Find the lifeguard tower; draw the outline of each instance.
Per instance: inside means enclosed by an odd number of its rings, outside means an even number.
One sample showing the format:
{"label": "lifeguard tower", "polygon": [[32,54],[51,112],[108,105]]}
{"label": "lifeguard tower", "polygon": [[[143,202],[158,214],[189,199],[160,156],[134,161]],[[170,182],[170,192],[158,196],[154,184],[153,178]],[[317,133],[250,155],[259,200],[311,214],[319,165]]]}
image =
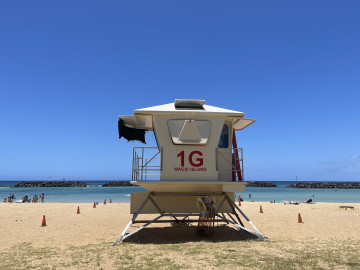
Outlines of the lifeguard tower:
{"label": "lifeguard tower", "polygon": [[[177,99],[173,103],[135,110],[133,116],[120,116],[118,124],[119,136],[129,140],[137,140],[145,143],[145,131],[153,131],[158,147],[137,147],[133,148],[132,184],[140,186],[148,192],[131,193],[130,213],[134,215],[114,244],[118,244],[131,235],[153,223],[188,223],[197,222],[199,231],[205,234],[212,234],[214,222],[225,222],[232,225],[239,230],[244,230],[266,241],[266,239],[235,203],[235,192],[245,191],[242,148],[238,148],[235,135],[235,130],[241,130],[254,123],[255,119],[246,119],[243,112],[236,111],[205,105],[205,100],[193,100]],[[136,220],[140,214],[159,214],[153,220]],[[144,224],[130,233],[126,232],[135,222]],[[256,232],[245,228],[240,216],[244,218]]]}

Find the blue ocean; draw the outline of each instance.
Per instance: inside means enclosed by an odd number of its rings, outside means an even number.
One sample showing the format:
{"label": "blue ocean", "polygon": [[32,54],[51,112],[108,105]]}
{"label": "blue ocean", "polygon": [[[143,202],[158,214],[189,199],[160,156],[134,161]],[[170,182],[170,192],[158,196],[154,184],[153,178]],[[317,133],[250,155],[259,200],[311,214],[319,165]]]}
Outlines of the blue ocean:
{"label": "blue ocean", "polygon": [[[17,201],[27,194],[31,198],[35,195],[45,194],[45,202],[74,202],[83,203],[102,202],[106,199],[108,202],[111,198],[113,203],[119,203],[130,202],[130,194],[133,192],[144,192],[145,190],[140,187],[100,187],[109,181],[82,181],[88,184],[88,187],[75,188],[69,187],[59,188],[61,187],[45,188],[16,188],[12,186],[22,181],[0,181],[0,197],[1,201],[10,194],[14,194]],[[298,189],[285,187],[295,182],[277,181],[270,181],[279,187],[263,188],[247,187],[245,192],[236,193],[236,195],[241,195],[245,201],[274,201],[278,202],[287,201],[304,201],[311,199],[316,202],[358,203],[360,203],[360,189]]]}

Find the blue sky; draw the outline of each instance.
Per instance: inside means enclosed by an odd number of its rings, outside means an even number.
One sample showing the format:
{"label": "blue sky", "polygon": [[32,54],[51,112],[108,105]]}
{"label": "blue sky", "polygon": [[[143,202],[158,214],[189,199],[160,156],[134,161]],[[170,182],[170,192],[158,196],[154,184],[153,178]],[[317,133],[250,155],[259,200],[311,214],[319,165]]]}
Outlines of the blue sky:
{"label": "blue sky", "polygon": [[[360,181],[360,108],[360,1],[31,1],[1,1],[0,9],[0,180],[70,179],[77,180],[95,179],[118,180],[131,178],[132,147],[142,145],[117,139],[117,115],[131,115],[135,109],[169,103],[176,98],[205,99],[206,104],[245,112],[246,117],[258,119],[256,123],[238,134],[238,145],[244,148],[245,176],[247,180],[296,180],[321,180]],[[148,134],[148,145],[152,146],[153,138]]]}

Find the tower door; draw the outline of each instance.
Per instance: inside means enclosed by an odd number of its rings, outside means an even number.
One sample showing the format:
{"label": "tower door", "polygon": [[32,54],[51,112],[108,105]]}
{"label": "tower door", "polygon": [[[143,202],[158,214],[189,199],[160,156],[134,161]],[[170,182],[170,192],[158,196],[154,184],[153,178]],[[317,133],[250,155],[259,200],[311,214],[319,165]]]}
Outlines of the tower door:
{"label": "tower door", "polygon": [[232,150],[230,142],[230,138],[229,125],[225,123],[222,130],[219,141],[218,147],[216,150],[216,162],[218,174],[218,181],[232,181]]}
{"label": "tower door", "polygon": [[218,181],[232,181],[232,152],[231,148],[227,149],[217,148],[216,155],[217,161]]}

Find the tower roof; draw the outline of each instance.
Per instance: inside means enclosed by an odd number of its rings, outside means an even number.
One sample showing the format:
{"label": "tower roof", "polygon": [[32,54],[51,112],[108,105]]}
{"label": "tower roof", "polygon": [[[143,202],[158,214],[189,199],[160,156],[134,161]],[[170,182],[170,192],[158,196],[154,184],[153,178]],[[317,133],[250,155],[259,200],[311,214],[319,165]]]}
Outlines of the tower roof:
{"label": "tower roof", "polygon": [[184,113],[185,114],[189,113],[194,114],[217,114],[233,116],[238,117],[242,117],[245,115],[243,112],[225,109],[223,108],[212,106],[204,104],[204,100],[177,100],[173,103],[138,109],[134,111],[134,115],[141,114],[180,114]]}
{"label": "tower roof", "polygon": [[246,115],[243,112],[231,110],[204,104],[205,100],[177,99],[176,99],[174,103],[167,104],[144,108],[138,109],[134,111],[134,116],[121,116],[118,118],[122,119],[127,127],[140,129],[151,130],[153,129],[153,115],[163,114],[166,115],[182,115],[186,116],[191,115],[211,115],[216,116],[216,115],[234,119],[234,126],[233,126],[235,130],[241,130],[255,122],[255,119],[250,119],[242,118]]}

